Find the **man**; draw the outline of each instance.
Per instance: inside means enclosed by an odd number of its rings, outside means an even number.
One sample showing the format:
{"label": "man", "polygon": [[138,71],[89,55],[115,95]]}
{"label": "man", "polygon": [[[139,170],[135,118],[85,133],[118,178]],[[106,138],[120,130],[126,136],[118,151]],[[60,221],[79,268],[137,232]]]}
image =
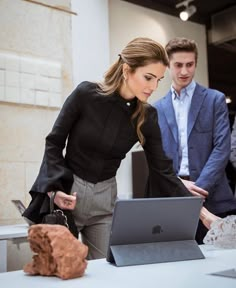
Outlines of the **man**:
{"label": "man", "polygon": [[[169,59],[169,70],[172,81],[172,85],[170,90],[166,96],[155,103],[154,106],[157,110],[159,123],[162,135],[163,147],[168,157],[172,159],[175,172],[196,196],[197,186],[209,192],[203,205],[218,216],[224,217],[230,214],[236,214],[236,200],[228,184],[225,172],[225,168],[229,159],[230,149],[230,130],[227,107],[224,94],[218,91],[206,88],[200,85],[193,80],[197,63],[198,53],[196,44],[193,40],[189,40],[184,38],[175,38],[166,45],[166,49]],[[208,230],[199,222],[196,239],[200,245]]]}
{"label": "man", "polygon": [[232,129],[231,138],[231,147],[230,160],[232,165],[233,173],[233,177],[235,188],[235,192],[233,193],[236,193],[236,114],[235,117]]}

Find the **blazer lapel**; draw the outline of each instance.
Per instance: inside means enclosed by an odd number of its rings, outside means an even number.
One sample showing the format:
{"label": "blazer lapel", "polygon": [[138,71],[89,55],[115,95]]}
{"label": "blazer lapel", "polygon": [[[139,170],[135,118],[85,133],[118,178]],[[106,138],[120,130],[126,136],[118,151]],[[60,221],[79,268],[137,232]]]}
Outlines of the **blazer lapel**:
{"label": "blazer lapel", "polygon": [[172,133],[176,143],[178,143],[178,131],[175,114],[172,102],[172,98],[171,93],[170,91],[163,99],[162,104],[165,117],[168,124]]}
{"label": "blazer lapel", "polygon": [[193,95],[189,112],[188,119],[187,136],[189,137],[190,134],[195,123],[200,109],[202,105],[203,101],[205,97],[205,91],[206,89],[198,84],[196,84],[196,87]]}

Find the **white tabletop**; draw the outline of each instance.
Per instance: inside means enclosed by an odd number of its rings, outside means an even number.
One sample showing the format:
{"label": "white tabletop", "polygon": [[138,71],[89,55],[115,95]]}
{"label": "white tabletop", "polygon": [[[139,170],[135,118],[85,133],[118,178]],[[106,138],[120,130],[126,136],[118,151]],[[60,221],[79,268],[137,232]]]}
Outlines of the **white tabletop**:
{"label": "white tabletop", "polygon": [[4,225],[0,225],[0,273],[2,272],[6,272],[7,270],[7,240],[13,240],[21,238],[27,240],[28,232],[28,228],[29,228],[28,224],[24,223],[24,224]]}
{"label": "white tabletop", "polygon": [[18,238],[27,237],[28,233],[28,228],[29,228],[28,224],[16,224],[14,225],[4,225],[0,226],[0,240],[5,240]]}
{"label": "white tabletop", "polygon": [[44,287],[57,288],[63,287],[74,288],[82,287],[87,288],[101,287],[104,288],[118,288],[122,287],[149,288],[167,287],[184,288],[202,288],[209,287],[220,288],[224,287],[231,288],[236,288],[236,279],[209,275],[212,273],[229,269],[236,268],[236,249],[228,250],[222,250],[203,245],[201,247],[206,259],[154,264],[120,267],[116,267],[106,262],[105,259],[89,261],[84,277],[68,280],[62,280],[56,277],[28,276],[22,271],[9,272],[0,274],[0,282],[2,287],[6,287],[7,284],[9,287],[40,288]]}

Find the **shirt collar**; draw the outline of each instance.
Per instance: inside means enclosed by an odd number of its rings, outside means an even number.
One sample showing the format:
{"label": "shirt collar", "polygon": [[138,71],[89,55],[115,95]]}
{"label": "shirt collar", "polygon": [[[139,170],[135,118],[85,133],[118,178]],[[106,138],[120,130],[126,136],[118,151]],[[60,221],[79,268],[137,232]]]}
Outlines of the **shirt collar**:
{"label": "shirt collar", "polygon": [[172,100],[180,99],[181,97],[185,97],[186,95],[190,97],[191,99],[192,97],[196,86],[196,82],[193,80],[192,80],[189,85],[185,87],[180,91],[180,95],[178,95],[178,94],[175,90],[173,86],[171,84]]}
{"label": "shirt collar", "polygon": [[135,111],[137,104],[138,99],[135,97],[132,99],[128,100],[123,98],[118,92],[117,90],[115,93],[114,91],[114,95],[117,102],[123,109],[132,114]]}

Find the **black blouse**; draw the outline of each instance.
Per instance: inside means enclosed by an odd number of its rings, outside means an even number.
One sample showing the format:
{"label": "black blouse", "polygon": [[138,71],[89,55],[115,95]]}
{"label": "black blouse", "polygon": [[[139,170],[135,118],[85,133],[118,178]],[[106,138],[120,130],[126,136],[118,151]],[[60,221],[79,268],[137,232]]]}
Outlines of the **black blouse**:
{"label": "black blouse", "polygon": [[[30,192],[40,192],[44,193],[54,190],[58,190],[69,193],[73,182],[73,174],[87,181],[94,183],[100,182],[115,176],[122,160],[126,154],[138,140],[135,121],[131,121],[131,116],[134,111],[137,104],[137,99],[130,101],[125,100],[117,93],[107,96],[101,95],[97,92],[97,83],[83,82],[75,89],[65,102],[53,127],[46,139],[45,153],[38,177]],[[150,171],[149,196],[182,196],[189,195],[188,191],[176,176],[172,168],[172,161],[166,157],[163,151],[160,130],[157,121],[157,114],[155,109],[149,104],[145,122],[142,128],[142,132],[145,138],[144,150],[146,155]]]}

